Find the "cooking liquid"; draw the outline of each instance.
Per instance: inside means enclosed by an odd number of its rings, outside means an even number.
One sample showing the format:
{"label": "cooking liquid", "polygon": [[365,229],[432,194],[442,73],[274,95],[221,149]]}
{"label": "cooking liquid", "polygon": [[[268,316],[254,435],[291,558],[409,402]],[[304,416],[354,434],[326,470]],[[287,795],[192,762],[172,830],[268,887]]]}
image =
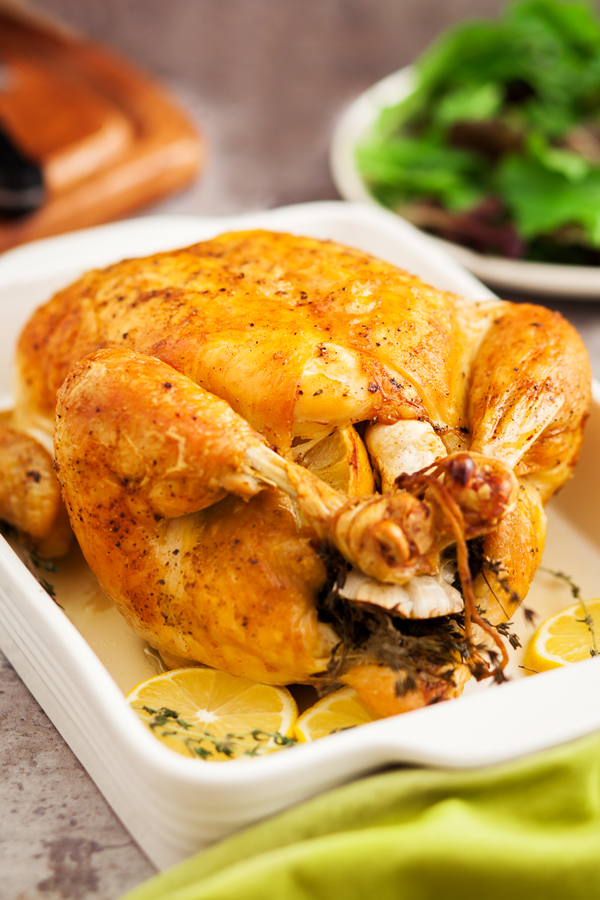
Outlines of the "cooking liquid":
{"label": "cooking liquid", "polygon": [[[55,562],[60,571],[48,571],[40,566],[33,566],[17,540],[9,537],[12,546],[38,578],[47,580],[54,590],[57,602],[103,663],[124,694],[141,682],[165,669],[158,654],[132,630],[103,590],[85,561],[77,544],[66,557]],[[568,574],[580,588],[586,600],[600,595],[600,534],[580,531],[572,522],[573,513],[581,515],[581,506],[572,503],[567,492],[550,503],[548,531],[542,566]],[[523,646],[510,652],[510,662],[505,673],[512,679],[528,674],[521,667],[525,646],[540,622],[574,602],[569,586],[562,580],[542,570],[537,573],[524,604],[516,613],[512,630],[518,635]],[[303,709],[317,698],[313,689],[303,686],[293,686],[300,689],[298,699]],[[466,685],[465,692],[482,689],[493,683],[489,679],[479,683],[472,679]],[[534,610],[535,623],[526,622],[523,607]],[[303,692],[310,692],[310,697],[303,697]]]}
{"label": "cooking liquid", "polygon": [[39,565],[34,565],[16,539],[9,537],[10,544],[38,579],[44,579],[54,590],[56,602],[88,643],[109,672],[123,693],[127,693],[138,684],[164,670],[158,654],[132,630],[100,585],[75,542],[68,555],[54,562],[59,571],[50,571]]}

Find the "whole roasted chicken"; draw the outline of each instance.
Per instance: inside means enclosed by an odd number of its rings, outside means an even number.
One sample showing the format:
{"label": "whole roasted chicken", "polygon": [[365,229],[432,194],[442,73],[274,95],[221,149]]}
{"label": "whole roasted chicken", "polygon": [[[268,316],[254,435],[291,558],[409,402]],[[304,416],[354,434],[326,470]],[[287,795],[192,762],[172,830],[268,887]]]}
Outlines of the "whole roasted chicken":
{"label": "whole roasted chicken", "polygon": [[[4,472],[14,472],[0,512],[46,555],[65,550],[64,516],[48,458],[32,467],[32,453],[45,454],[37,442],[54,435],[56,468],[70,522],[88,563],[127,621],[170,662],[195,661],[267,683],[351,684],[379,714],[387,715],[457,695],[468,675],[503,677],[505,624],[526,594],[540,559],[545,533],[544,503],[570,475],[577,456],[590,397],[590,367],[580,338],[559,315],[534,305],[471,301],[431,288],[418,279],[362,252],[329,242],[264,231],[230,233],[185,249],[91,271],[36,312],[24,329],[18,347],[19,394],[14,422],[3,431]],[[322,462],[331,446],[344,448],[345,479]]]}

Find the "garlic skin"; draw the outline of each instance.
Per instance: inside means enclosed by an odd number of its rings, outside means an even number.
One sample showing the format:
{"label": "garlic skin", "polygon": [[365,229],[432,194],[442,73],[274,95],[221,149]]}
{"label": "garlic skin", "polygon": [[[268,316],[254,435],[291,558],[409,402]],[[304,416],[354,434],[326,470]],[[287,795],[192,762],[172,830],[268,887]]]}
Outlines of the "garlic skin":
{"label": "garlic skin", "polygon": [[378,423],[368,426],[365,435],[365,440],[374,468],[380,473],[382,494],[394,490],[396,476],[404,473],[412,474],[446,456],[447,451],[442,441],[428,422],[413,420],[400,420],[391,425]]}
{"label": "garlic skin", "polygon": [[356,568],[351,569],[343,586],[339,591],[340,596],[362,605],[378,607],[401,617],[412,619],[425,619],[438,617],[460,612],[464,609],[464,601],[462,595],[450,584],[454,577],[453,565],[445,565],[438,576],[416,575],[403,585],[387,584],[378,581],[366,575]]}

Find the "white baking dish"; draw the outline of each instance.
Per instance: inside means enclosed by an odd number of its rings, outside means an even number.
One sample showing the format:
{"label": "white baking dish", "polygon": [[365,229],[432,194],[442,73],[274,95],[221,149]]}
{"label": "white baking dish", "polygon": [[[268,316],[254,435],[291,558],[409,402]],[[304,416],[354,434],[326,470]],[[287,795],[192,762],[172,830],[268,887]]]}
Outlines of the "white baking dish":
{"label": "white baking dish", "polygon": [[[460,699],[382,721],[264,757],[212,764],[185,758],[168,751],[143,726],[125,702],[116,681],[124,685],[130,676],[113,669],[114,679],[86,641],[4,540],[0,540],[0,646],[142,848],[159,867],[166,867],[208,843],[309,796],[390,763],[405,762],[463,768],[507,760],[575,738],[600,728],[600,660],[595,659],[533,678],[519,678],[501,687],[480,686]],[[0,309],[2,314],[0,392],[7,405],[10,401],[9,362],[18,330],[35,306],[87,268],[133,256],[192,243],[225,230],[259,226],[337,240],[368,250],[416,273],[440,287],[482,299],[493,295],[420,233],[390,213],[340,202],[306,205],[226,219],[172,218],[139,219],[54,238],[19,248],[0,258]],[[596,463],[600,446],[600,409],[595,402],[576,476],[552,504],[546,556],[552,568],[570,572],[588,598],[600,592],[600,523],[595,498],[600,496],[600,471]],[[564,585],[545,574],[537,577],[528,603],[546,614],[569,603],[570,596]],[[95,646],[100,657],[110,641],[98,641]]]}

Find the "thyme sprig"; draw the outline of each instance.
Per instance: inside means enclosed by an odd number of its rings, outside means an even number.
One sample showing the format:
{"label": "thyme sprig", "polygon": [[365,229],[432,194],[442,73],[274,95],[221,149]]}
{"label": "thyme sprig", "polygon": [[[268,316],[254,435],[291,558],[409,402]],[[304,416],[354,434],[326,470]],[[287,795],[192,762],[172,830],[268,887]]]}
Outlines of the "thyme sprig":
{"label": "thyme sprig", "polygon": [[32,563],[35,567],[43,569],[48,572],[57,573],[61,572],[61,568],[53,560],[40,558],[35,551],[29,551],[29,557]]}
{"label": "thyme sprig", "polygon": [[507,575],[506,570],[501,562],[489,558],[484,556],[482,562],[482,567],[484,576],[486,583],[496,598],[500,602],[498,597],[491,587],[487,575],[488,572],[494,574],[498,583],[508,597],[510,603],[514,604],[518,604],[520,599],[518,594],[510,586]]}
{"label": "thyme sprig", "polygon": [[569,587],[573,598],[580,603],[585,614],[583,619],[575,620],[585,624],[590,632],[592,640],[592,645],[590,648],[590,656],[594,657],[600,655],[598,647],[593,619],[586,604],[581,595],[581,590],[571,577],[562,571],[554,570],[544,567],[540,567],[541,570],[566,583]]}
{"label": "thyme sprig", "polygon": [[[318,547],[329,574],[328,581],[319,598],[318,606],[320,618],[332,626],[339,639],[332,650],[327,670],[320,678],[319,691],[325,693],[339,685],[341,676],[353,665],[369,661],[388,666],[397,673],[396,693],[399,697],[417,688],[422,677],[453,682],[454,671],[460,663],[466,664],[477,681],[491,676],[497,684],[509,680],[504,674],[500,654],[487,645],[469,640],[466,634],[464,612],[423,620],[405,619],[380,609],[363,607],[340,596],[348,571],[348,563],[336,552],[328,548]],[[468,541],[469,565],[473,579],[482,571],[491,570],[513,603],[519,599],[508,583],[501,565],[483,556],[481,540]],[[514,648],[521,645],[518,636],[510,631],[511,621],[492,626],[483,616],[483,609],[477,611],[488,627],[507,639]],[[449,548],[444,560],[451,560],[453,548]],[[454,586],[461,590],[460,580],[457,574]]]}
{"label": "thyme sprig", "polygon": [[[259,729],[241,733],[227,733],[221,739],[201,726],[188,722],[180,716],[178,712],[167,707],[155,708],[144,706],[133,706],[147,726],[160,738],[174,738],[182,742],[191,756],[207,760],[219,753],[231,759],[240,755],[257,756],[266,752],[271,742],[279,747],[287,747],[296,743],[296,739],[283,735],[278,732],[269,732]],[[244,749],[250,740],[255,741],[255,746]]]}
{"label": "thyme sprig", "polygon": [[[509,615],[500,598],[492,586],[488,577],[488,573],[494,574],[497,582],[508,598],[510,604],[519,605],[520,597],[511,587],[508,579],[506,570],[500,561],[490,559],[483,552],[483,538],[478,538],[469,542],[470,561],[473,577],[480,572],[485,580],[487,586],[508,619]],[[507,629],[513,624],[507,621],[493,626],[501,635],[507,637],[513,649],[521,646],[518,636]],[[527,624],[533,624],[538,614],[532,609],[522,604],[521,609]]]}
{"label": "thyme sprig", "polygon": [[507,638],[513,649],[521,648],[522,644],[517,634],[510,631],[510,627],[514,624],[511,622],[502,622],[494,626],[498,632],[498,633]]}
{"label": "thyme sprig", "polygon": [[42,587],[49,595],[59,608],[64,611],[64,607],[58,602],[55,588],[47,579],[39,575],[37,570],[41,568],[49,572],[60,572],[61,570],[54,562],[40,558],[35,552],[25,547],[21,540],[21,536],[17,529],[5,522],[0,522],[0,531],[18,554],[20,558]]}
{"label": "thyme sprig", "polygon": [[401,618],[381,609],[363,607],[344,598],[339,594],[349,570],[346,561],[334,551],[324,547],[321,551],[330,578],[320,596],[318,606],[320,618],[332,626],[339,639],[332,650],[327,670],[320,677],[319,689],[323,694],[338,685],[340,677],[351,667],[359,663],[372,662],[388,666],[397,673],[396,692],[400,697],[416,689],[423,679],[444,680],[452,684],[456,668],[462,663],[466,664],[477,679],[491,676],[490,670],[483,660],[482,653],[488,654],[488,648],[472,643],[465,635],[464,613],[421,620]]}
{"label": "thyme sprig", "polygon": [[46,580],[43,576],[38,576],[37,579],[39,583],[43,588],[56,603],[57,599],[56,591],[53,585]]}
{"label": "thyme sprig", "polygon": [[34,576],[42,587],[49,595],[58,607],[65,612],[64,607],[58,602],[56,590],[53,584],[48,581],[43,575],[39,574],[38,570],[41,569],[47,572],[56,573],[62,572],[60,567],[50,560],[40,558],[35,551],[29,550],[26,553],[25,563]]}

